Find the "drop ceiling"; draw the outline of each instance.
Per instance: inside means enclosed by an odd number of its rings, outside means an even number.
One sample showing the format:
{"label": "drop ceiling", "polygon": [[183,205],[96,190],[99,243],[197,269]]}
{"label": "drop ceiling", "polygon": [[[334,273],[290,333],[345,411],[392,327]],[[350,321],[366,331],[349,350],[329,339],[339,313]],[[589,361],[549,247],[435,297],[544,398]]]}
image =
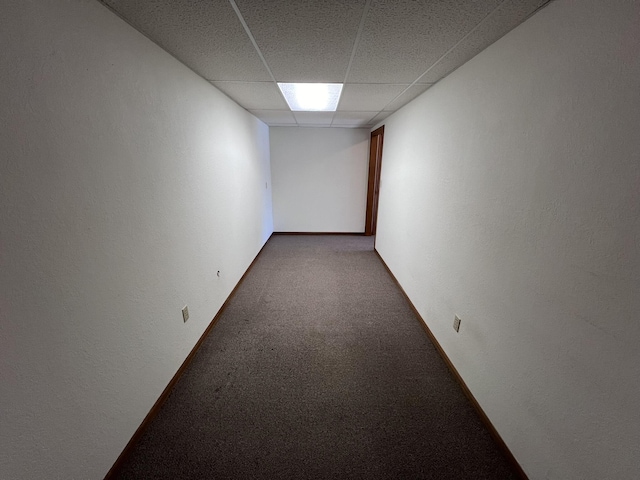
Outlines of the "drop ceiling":
{"label": "drop ceiling", "polygon": [[[371,127],[419,95],[526,19],[550,0],[205,0],[101,0],[113,11],[138,30],[270,126]],[[312,82],[345,83],[337,112],[291,112],[277,86],[277,82]]]}

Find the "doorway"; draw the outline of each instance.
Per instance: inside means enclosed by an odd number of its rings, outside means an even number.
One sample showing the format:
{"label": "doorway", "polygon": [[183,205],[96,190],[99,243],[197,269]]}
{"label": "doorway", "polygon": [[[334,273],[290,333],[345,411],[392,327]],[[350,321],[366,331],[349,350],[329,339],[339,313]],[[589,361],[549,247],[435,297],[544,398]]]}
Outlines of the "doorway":
{"label": "doorway", "polygon": [[365,227],[365,236],[375,235],[376,233],[380,179],[381,163],[383,143],[384,125],[371,133],[368,181],[368,188]]}

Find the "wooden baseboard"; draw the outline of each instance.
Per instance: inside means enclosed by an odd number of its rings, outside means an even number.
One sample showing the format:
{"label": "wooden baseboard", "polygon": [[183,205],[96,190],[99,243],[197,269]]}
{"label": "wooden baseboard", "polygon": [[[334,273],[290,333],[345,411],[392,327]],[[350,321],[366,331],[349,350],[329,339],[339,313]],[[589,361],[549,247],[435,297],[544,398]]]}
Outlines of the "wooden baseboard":
{"label": "wooden baseboard", "polygon": [[168,397],[173,388],[191,362],[203,342],[214,327],[241,284],[259,257],[269,240],[267,240],[225,301],[180,367],[172,378],[129,441],[105,477],[105,480],[111,480],[116,478],[125,461],[132,452],[133,448]]}
{"label": "wooden baseboard", "polygon": [[362,236],[366,235],[362,232],[273,232],[273,235],[341,235],[358,236]]}
{"label": "wooden baseboard", "polygon": [[430,340],[437,350],[463,391],[466,396],[476,410],[481,420],[500,449],[504,454],[517,475],[523,480],[528,480],[528,477],[480,405],[451,361],[408,296],[377,250],[373,249],[391,277],[403,294]]}

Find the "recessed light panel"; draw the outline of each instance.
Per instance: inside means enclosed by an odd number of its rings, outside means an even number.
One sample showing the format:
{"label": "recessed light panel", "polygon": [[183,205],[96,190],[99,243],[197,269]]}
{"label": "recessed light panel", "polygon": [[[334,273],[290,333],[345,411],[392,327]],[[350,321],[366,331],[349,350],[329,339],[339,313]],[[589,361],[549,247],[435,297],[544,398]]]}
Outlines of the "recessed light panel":
{"label": "recessed light panel", "polygon": [[336,111],[340,97],[343,85],[335,83],[277,83],[292,111]]}

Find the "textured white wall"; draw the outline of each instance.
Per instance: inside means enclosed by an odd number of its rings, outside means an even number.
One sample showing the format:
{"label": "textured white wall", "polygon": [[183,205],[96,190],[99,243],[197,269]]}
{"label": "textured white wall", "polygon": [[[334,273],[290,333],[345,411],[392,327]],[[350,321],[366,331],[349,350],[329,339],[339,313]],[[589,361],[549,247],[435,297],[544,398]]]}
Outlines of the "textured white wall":
{"label": "textured white wall", "polygon": [[[2,479],[99,478],[103,477],[272,231],[269,154],[268,128],[97,2],[76,0],[50,2],[10,1],[3,4],[0,28],[0,283],[0,475]],[[192,318],[183,325],[180,309],[188,303]]]}
{"label": "textured white wall", "polygon": [[282,232],[364,232],[367,188],[369,130],[344,128],[320,128],[272,127],[270,131],[271,161],[273,189],[274,230]]}
{"label": "textured white wall", "polygon": [[[555,1],[386,121],[377,248],[531,479],[633,479],[640,473],[640,192],[640,2]],[[459,335],[452,328],[454,313],[463,318]]]}

